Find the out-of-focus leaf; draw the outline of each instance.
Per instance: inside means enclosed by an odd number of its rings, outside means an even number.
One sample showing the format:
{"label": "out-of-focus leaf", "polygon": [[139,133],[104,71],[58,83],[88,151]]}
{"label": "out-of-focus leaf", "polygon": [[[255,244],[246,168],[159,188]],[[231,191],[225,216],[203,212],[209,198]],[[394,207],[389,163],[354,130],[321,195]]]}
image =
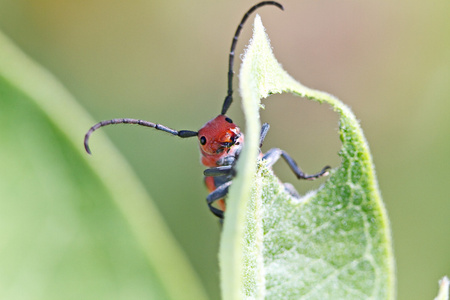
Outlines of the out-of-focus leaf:
{"label": "out-of-focus leaf", "polygon": [[90,157],[84,151],[82,144],[85,131],[94,123],[57,81],[52,76],[29,59],[4,36],[0,35],[0,264],[0,299],[206,299],[204,291],[190,265],[165,225],[144,189],[128,166],[107,139],[100,133],[96,135],[94,156]]}

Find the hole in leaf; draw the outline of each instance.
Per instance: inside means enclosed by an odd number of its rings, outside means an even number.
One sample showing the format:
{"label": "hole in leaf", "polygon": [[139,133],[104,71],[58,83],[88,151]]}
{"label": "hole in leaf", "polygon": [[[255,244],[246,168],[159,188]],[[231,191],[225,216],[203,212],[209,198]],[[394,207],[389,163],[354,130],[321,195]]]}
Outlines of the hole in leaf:
{"label": "hole in leaf", "polygon": [[[268,122],[271,126],[262,148],[263,152],[276,147],[285,150],[297,163],[300,168],[307,174],[314,174],[320,171],[324,166],[328,165],[334,168],[340,167],[341,161],[338,154],[341,147],[338,132],[338,124],[339,118],[338,114],[333,111],[328,104],[321,104],[296,96],[288,94],[274,95],[261,101],[265,105],[265,109],[261,111],[261,123]],[[313,181],[297,180],[295,176],[284,161],[281,159],[273,167],[275,174],[284,182],[292,183],[300,194],[303,195],[309,191],[317,188],[325,181],[327,177],[321,178]]]}

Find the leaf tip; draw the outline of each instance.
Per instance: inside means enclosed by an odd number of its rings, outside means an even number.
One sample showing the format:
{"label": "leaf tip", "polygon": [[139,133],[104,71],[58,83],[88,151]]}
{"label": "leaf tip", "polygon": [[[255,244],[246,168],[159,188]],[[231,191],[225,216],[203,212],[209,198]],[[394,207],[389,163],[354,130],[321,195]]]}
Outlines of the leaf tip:
{"label": "leaf tip", "polygon": [[438,296],[434,299],[437,300],[448,300],[449,298],[449,291],[450,281],[448,277],[446,276],[444,276],[439,282],[440,287],[439,290]]}

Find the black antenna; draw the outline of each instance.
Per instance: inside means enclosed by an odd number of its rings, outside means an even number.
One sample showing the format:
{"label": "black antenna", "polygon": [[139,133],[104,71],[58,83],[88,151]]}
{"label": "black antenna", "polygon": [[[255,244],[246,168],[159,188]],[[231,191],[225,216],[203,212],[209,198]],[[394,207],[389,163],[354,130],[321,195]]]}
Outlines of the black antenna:
{"label": "black antenna", "polygon": [[159,130],[184,138],[193,137],[198,135],[198,132],[194,131],[184,130],[178,131],[170,128],[163,125],[150,122],[142,120],[126,118],[121,119],[114,119],[110,120],[102,121],[92,126],[86,134],[84,140],[84,146],[87,152],[87,153],[91,154],[91,152],[88,144],[91,134],[96,130],[104,126],[116,124],[134,124],[153,128]]}
{"label": "black antenna", "polygon": [[280,3],[273,1],[263,1],[251,7],[243,17],[239,25],[236,30],[235,34],[232,41],[231,49],[229,55],[228,83],[228,88],[227,95],[224,101],[221,114],[225,115],[231,104],[233,100],[232,93],[233,95],[233,90],[232,86],[233,76],[234,72],[233,71],[234,60],[235,50],[238,38],[245,22],[248,18],[250,14],[260,7],[267,5],[274,5],[284,11],[284,7]]}

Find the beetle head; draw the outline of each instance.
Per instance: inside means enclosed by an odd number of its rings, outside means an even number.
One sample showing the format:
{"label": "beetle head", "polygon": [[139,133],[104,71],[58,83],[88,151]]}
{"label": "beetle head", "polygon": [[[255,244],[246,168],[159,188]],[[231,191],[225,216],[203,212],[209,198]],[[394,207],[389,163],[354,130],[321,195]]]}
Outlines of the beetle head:
{"label": "beetle head", "polygon": [[234,156],[239,152],[243,144],[243,135],[238,127],[233,122],[231,119],[224,115],[220,115],[205,124],[198,132],[198,137],[200,145],[201,155],[202,155],[201,160],[205,166],[214,167],[220,165],[219,161],[224,161],[223,158],[229,156]]}

